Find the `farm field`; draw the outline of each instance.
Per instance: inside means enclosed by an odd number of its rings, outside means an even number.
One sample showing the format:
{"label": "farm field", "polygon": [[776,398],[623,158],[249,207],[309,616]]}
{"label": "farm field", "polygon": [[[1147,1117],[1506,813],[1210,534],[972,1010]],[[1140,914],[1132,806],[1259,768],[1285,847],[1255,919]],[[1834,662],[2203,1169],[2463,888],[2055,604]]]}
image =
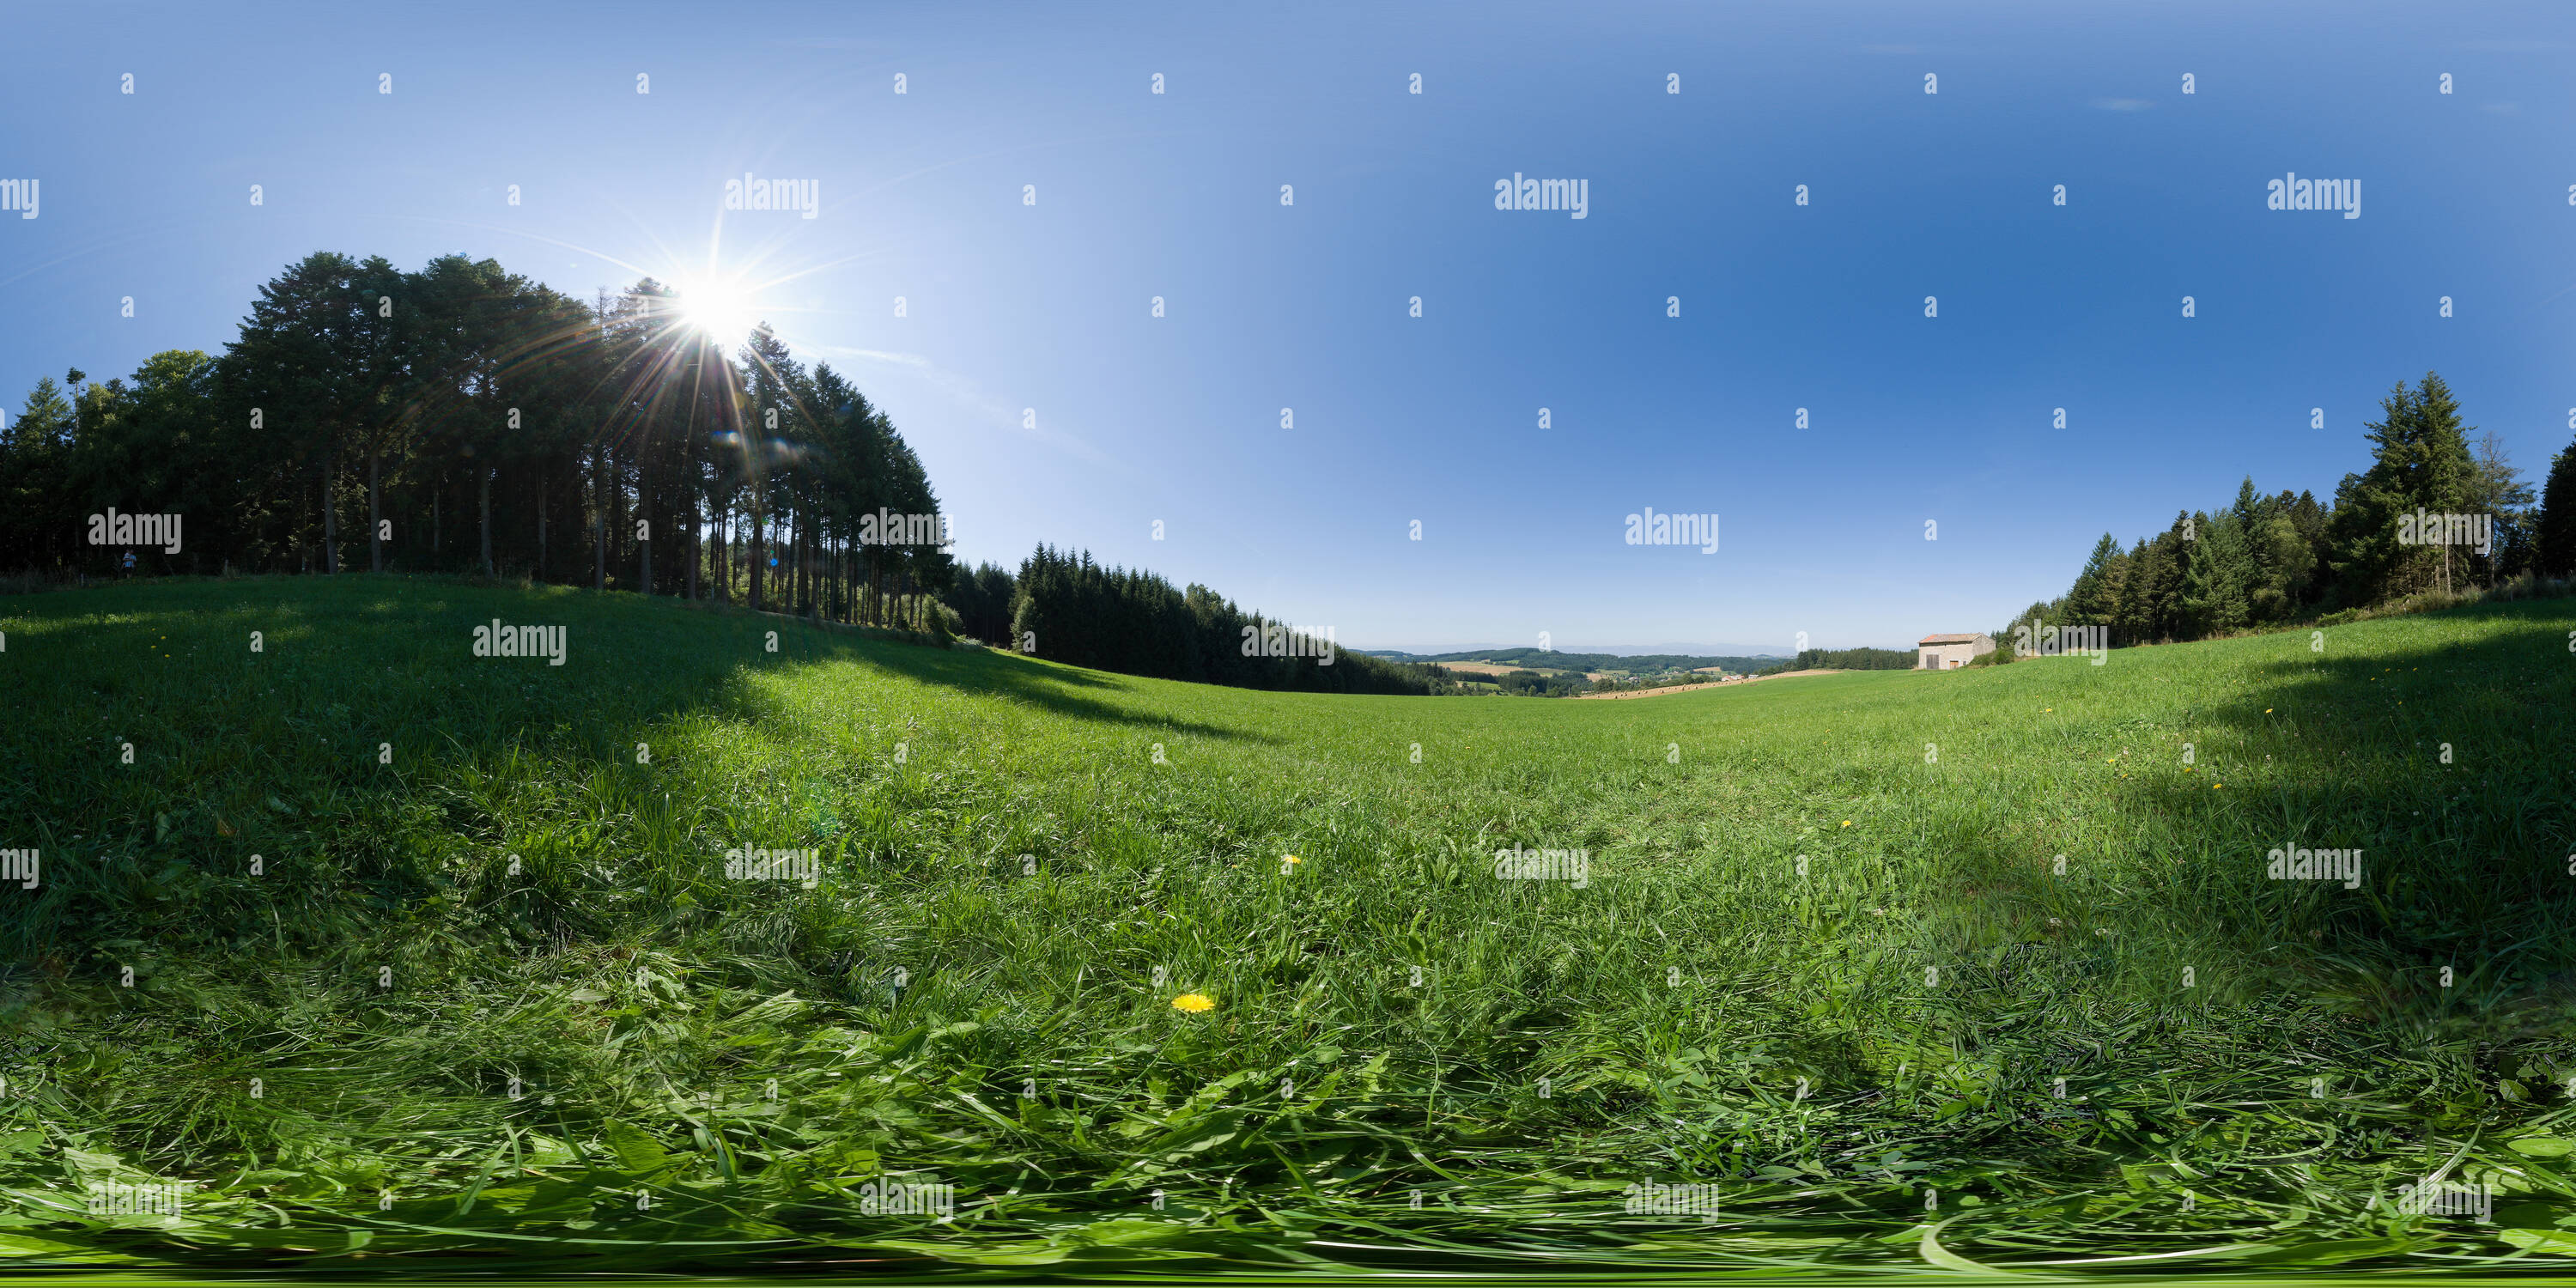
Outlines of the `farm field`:
{"label": "farm field", "polygon": [[[31,1264],[112,1254],[199,1272],[329,1257],[481,1252],[488,1269],[710,1269],[887,1257],[899,1265],[1188,1270],[1441,1264],[2056,1266],[2163,1253],[2174,1268],[2265,1270],[2576,1259],[2573,864],[2576,600],[2494,607],[1950,673],[1852,672],[1628,702],[1275,694],[1139,679],[617,594],[349,575],[137,584],[0,599],[0,848],[40,851],[40,880],[0,885],[0,1181],[29,1213],[0,1242]],[[2495,1187],[2493,1223],[2400,1213],[2400,1189],[2431,1177]],[[495,622],[563,627],[563,658],[474,656],[473,630]],[[186,1183],[181,1216],[89,1214],[84,1189]],[[2268,851],[2360,850],[2358,881],[2272,878]],[[1633,1212],[1647,1185],[1708,1186],[1715,1212]]]}

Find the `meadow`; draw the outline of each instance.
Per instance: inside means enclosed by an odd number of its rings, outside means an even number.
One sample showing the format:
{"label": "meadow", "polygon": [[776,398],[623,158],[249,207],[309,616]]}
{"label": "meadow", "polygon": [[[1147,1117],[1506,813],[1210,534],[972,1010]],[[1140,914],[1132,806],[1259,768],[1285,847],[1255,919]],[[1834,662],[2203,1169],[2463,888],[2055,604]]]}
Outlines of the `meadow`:
{"label": "meadow", "polygon": [[[1821,1266],[2217,1270],[2575,1265],[2575,823],[2576,601],[2538,601],[1944,673],[1855,672],[1620,702],[1266,693],[1142,679],[631,595],[438,579],[351,576],[150,582],[0,598],[0,849],[38,849],[40,880],[0,886],[0,1252],[27,1266],[614,1269],[1329,1273],[1447,1268],[1792,1271]],[[475,625],[563,625],[566,659],[474,656]],[[2360,849],[2359,882],[2271,878],[2268,852]],[[2491,1220],[2407,1210],[2408,1185],[2492,1186]],[[186,1183],[178,1214],[90,1212],[97,1193]],[[1715,1212],[1630,1212],[1646,1184],[1709,1186]],[[1533,879],[1497,879],[1496,850],[1550,854]],[[812,852],[811,885],[741,859]],[[952,1212],[882,1212],[887,1194],[952,1196]]]}

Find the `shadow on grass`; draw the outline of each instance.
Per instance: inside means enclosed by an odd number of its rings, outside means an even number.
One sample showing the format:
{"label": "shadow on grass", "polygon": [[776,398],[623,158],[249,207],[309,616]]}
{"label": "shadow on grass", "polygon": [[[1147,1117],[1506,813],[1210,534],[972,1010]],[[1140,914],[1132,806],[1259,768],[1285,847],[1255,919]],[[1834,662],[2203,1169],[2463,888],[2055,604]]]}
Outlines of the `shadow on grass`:
{"label": "shadow on grass", "polygon": [[[2442,1032],[2521,1030],[2576,1014],[2576,860],[2568,855],[2576,806],[2576,657],[2566,648],[2576,600],[2482,606],[2390,620],[2357,645],[2346,627],[2328,631],[2324,652],[2311,651],[2306,632],[2286,635],[2259,661],[2222,645],[2195,655],[2212,665],[2245,668],[2249,681],[2233,693],[2206,693],[2190,713],[2205,758],[2200,778],[2239,773],[2249,789],[2218,805],[2204,783],[2161,780],[2136,798],[2139,821],[2199,827],[2231,869],[2198,889],[2246,940],[2270,939],[2286,974],[2338,1010]],[[2360,851],[2359,886],[2286,868],[2296,850]],[[2270,876],[2270,853],[2284,851],[2284,876]]]}
{"label": "shadow on grass", "polygon": [[1167,730],[1218,740],[1276,742],[1273,738],[1235,728],[1138,712],[1081,693],[1086,689],[1106,694],[1125,691],[1116,678],[1064,665],[1047,665],[1000,650],[944,648],[852,634],[806,625],[813,638],[797,660],[815,662],[853,658],[902,677],[968,694],[996,697],[1033,706],[1069,719]]}
{"label": "shadow on grass", "polygon": [[[996,697],[1078,723],[1233,741],[1275,741],[1245,729],[1163,716],[1112,678],[998,654],[873,640],[765,614],[675,612],[631,595],[471,585],[457,579],[351,576],[177,581],[12,597],[0,622],[15,637],[0,675],[0,760],[0,845],[42,849],[42,882],[0,910],[0,956],[78,978],[130,962],[161,934],[200,939],[219,930],[179,915],[217,892],[259,916],[226,932],[280,946],[290,939],[358,938],[360,905],[391,915],[428,896],[437,879],[418,848],[424,839],[501,846],[488,819],[444,780],[438,764],[459,759],[506,767],[530,752],[581,791],[646,769],[630,752],[671,721],[698,717],[757,726],[786,716],[776,692],[752,678],[844,661],[959,693]],[[537,657],[475,656],[472,632],[494,620],[565,628],[565,666]],[[249,874],[252,854],[265,853],[267,876]]]}

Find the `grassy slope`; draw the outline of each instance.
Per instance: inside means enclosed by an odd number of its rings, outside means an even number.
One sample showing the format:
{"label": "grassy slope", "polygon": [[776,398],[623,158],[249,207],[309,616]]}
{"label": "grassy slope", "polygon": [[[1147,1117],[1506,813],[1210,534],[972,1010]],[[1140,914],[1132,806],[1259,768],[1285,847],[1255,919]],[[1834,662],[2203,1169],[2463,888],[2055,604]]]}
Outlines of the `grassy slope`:
{"label": "grassy slope", "polygon": [[[620,1253],[623,1239],[718,1239],[622,1254],[716,1264],[763,1237],[1047,1260],[1283,1247],[1314,1231],[1364,1231],[1601,1258],[1916,1257],[1929,1195],[1949,1241],[1986,1260],[2254,1243],[2231,1255],[2319,1260],[2502,1247],[2458,1222],[2390,1223],[2385,1197],[2467,1146],[2458,1170],[2514,1164],[2511,1225],[2549,1227],[2576,1195],[2501,1139],[2555,1126],[2576,1051],[2557,1035],[2571,953],[2567,710],[2576,710],[2575,609],[2563,601],[2335,627],[2320,654],[2294,634],[1942,674],[1860,673],[1620,704],[1268,694],[1101,675],[1003,655],[935,651],[617,596],[358,578],[152,585],[1,600],[0,846],[42,846],[44,887],[3,891],[11,1030],[0,1176],[44,1204],[108,1177],[199,1179],[185,1227],[213,1249],[339,1246],[346,1227],[389,1249],[474,1245],[423,1227],[521,1233],[520,1253]],[[951,1226],[856,1216],[850,1194],[884,1170],[941,1177],[975,1210]],[[1627,1181],[1723,1178],[1729,1216],[1714,1225],[1647,1225],[1618,1214]],[[2366,851],[2363,889],[2266,881],[2263,852],[2286,842]],[[569,664],[469,656],[470,627],[493,618],[569,626]],[[724,881],[732,846],[821,850],[818,889]],[[1494,849],[1585,848],[1590,884],[1494,881]],[[146,1237],[77,1221],[48,1236],[83,1247]],[[1185,990],[1217,1000],[1204,1016],[1169,1006]]]}

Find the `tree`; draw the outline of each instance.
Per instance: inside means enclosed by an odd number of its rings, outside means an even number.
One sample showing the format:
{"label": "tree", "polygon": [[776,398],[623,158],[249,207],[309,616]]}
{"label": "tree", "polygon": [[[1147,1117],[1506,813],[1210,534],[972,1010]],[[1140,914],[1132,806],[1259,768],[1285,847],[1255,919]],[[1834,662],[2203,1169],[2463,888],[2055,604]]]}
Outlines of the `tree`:
{"label": "tree", "polygon": [[2513,465],[2498,435],[2488,431],[2476,440],[2466,513],[2491,517],[2493,528],[2489,551],[2482,554],[2472,551],[2468,555],[2489,586],[2500,577],[2518,574],[2530,566],[2533,555],[2533,491]]}
{"label": "tree", "polygon": [[2083,570],[2064,599],[2064,625],[2110,625],[2116,615],[2125,558],[2117,539],[2106,531],[2098,541]]}
{"label": "tree", "polygon": [[2201,638],[2244,628],[2249,619],[2249,590],[2255,570],[2236,510],[2222,510],[2214,517],[2194,515],[2195,538],[2187,544],[2179,614],[2184,638]]}
{"label": "tree", "polygon": [[2439,586],[2450,589],[2450,548],[2400,541],[2400,518],[2416,512],[2439,514],[2465,511],[2474,494],[2476,471],[2455,401],[2438,375],[2429,372],[2412,392],[2402,382],[2382,401],[2383,417],[2365,427],[2375,452],[2372,466],[2362,476],[2348,476],[2337,498],[2330,537],[2336,579],[2350,603],[2366,603]]}
{"label": "tree", "polygon": [[2544,487],[2535,535],[2536,559],[2539,572],[2551,577],[2576,576],[2576,442],[2555,455]]}
{"label": "tree", "polygon": [[15,554],[20,567],[60,567],[72,545],[76,517],[67,497],[63,477],[76,428],[74,405],[51,377],[43,377],[29,394],[14,419],[0,431],[0,554]]}

